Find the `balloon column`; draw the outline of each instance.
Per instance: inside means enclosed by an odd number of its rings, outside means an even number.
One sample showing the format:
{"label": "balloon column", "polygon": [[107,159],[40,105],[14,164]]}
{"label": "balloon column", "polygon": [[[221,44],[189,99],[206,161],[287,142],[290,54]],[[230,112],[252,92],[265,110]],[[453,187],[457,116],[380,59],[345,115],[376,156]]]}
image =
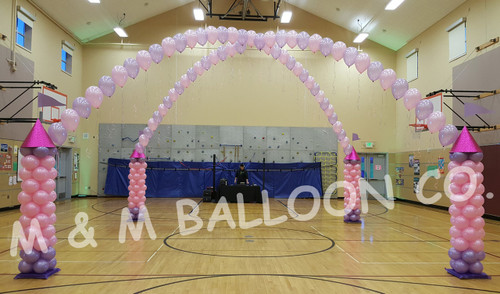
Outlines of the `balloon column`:
{"label": "balloon column", "polygon": [[147,187],[145,183],[147,177],[145,173],[147,167],[146,158],[144,154],[135,150],[130,157],[130,161],[129,166],[130,170],[128,178],[130,182],[128,187],[129,191],[129,195],[128,199],[129,203],[128,205],[130,212],[131,219],[135,221],[138,220],[144,220],[144,216],[142,210],[144,208],[146,199],[145,195]]}
{"label": "balloon column", "polygon": [[18,195],[18,200],[21,205],[20,210],[22,214],[19,220],[24,232],[25,237],[28,241],[30,235],[37,236],[33,244],[33,248],[23,248],[20,252],[21,261],[18,266],[20,273],[15,278],[47,278],[61,269],[55,268],[57,262],[55,258],[56,252],[53,246],[57,243],[56,232],[54,225],[56,218],[55,212],[56,208],[54,202],[58,194],[54,191],[56,184],[54,180],[58,171],[54,168],[55,164],[56,147],[38,119],[19,150],[23,156],[21,163],[23,167],[19,173],[22,183],[22,190]]}
{"label": "balloon column", "polygon": [[344,160],[344,183],[344,209],[345,213],[344,218],[344,222],[350,223],[351,222],[360,223],[361,207],[361,200],[359,184],[361,173],[360,159],[357,153],[353,147],[351,152]]}
{"label": "balloon column", "polygon": [[485,189],[482,183],[484,178],[482,174],[484,167],[481,161],[483,157],[481,150],[465,126],[461,133],[450,151],[450,162],[448,166],[450,174],[451,182],[449,186],[450,197],[452,205],[449,207],[450,219],[453,226],[450,229],[451,243],[452,247],[449,251],[450,263],[451,269],[446,269],[449,273],[460,278],[490,278],[483,271],[483,266],[481,262],[485,257],[483,238],[485,237],[485,232],[483,228],[485,223],[482,217],[484,210],[483,206],[484,200],[482,195]]}

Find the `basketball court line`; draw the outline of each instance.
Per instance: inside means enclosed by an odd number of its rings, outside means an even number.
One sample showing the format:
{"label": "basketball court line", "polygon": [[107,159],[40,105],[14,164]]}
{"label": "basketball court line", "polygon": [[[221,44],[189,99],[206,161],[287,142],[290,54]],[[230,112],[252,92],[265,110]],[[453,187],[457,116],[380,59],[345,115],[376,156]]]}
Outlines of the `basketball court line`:
{"label": "basketball court line", "polygon": [[446,251],[450,250],[446,248],[439,245],[435,244],[431,242],[420,238],[411,234],[404,232],[401,231],[392,227],[389,228],[391,229],[416,239],[420,241],[425,242],[429,244],[442,249]]}

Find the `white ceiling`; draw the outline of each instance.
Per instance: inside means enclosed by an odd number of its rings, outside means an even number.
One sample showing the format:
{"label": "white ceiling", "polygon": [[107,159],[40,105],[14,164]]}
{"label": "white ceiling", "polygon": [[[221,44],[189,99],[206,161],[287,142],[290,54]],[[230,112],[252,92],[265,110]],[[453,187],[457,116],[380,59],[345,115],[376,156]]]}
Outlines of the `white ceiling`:
{"label": "white ceiling", "polygon": [[[288,0],[282,6],[282,11],[290,4],[356,33],[360,30],[359,22],[366,32],[370,33],[369,39],[394,50],[398,50],[409,41],[417,36],[466,1],[464,0],[406,0],[396,11],[385,11],[384,9],[389,0]],[[125,12],[127,16],[122,24],[125,27],[142,21],[157,15],[195,1],[193,0],[101,0],[101,4],[91,4],[86,0],[30,0],[84,43],[112,32]],[[254,0],[257,7],[264,6],[262,10],[266,11],[269,5],[273,4],[271,0]],[[220,6],[216,6],[219,0],[213,0],[216,8],[220,11]],[[232,1],[227,4],[228,8]]]}

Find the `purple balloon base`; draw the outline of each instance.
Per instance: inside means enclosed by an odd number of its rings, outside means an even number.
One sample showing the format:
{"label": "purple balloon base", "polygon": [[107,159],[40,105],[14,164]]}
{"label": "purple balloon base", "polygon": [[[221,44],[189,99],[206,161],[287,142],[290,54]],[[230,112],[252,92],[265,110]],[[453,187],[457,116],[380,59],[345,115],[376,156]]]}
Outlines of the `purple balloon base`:
{"label": "purple balloon base", "polygon": [[478,274],[470,273],[459,273],[452,269],[445,268],[446,271],[450,274],[460,279],[490,279],[492,278],[485,273]]}
{"label": "purple balloon base", "polygon": [[362,221],[360,220],[354,221],[348,220],[344,220],[345,223],[362,223]]}
{"label": "purple balloon base", "polygon": [[51,276],[60,271],[60,269],[59,268],[55,268],[53,269],[48,271],[44,273],[20,273],[17,275],[16,275],[14,279],[47,279]]}

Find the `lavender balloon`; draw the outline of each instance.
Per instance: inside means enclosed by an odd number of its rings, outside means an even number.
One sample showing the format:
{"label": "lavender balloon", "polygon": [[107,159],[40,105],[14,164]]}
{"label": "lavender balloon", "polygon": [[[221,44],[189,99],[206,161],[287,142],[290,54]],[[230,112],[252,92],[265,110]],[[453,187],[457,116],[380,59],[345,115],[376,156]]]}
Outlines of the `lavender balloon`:
{"label": "lavender balloon", "polygon": [[138,62],[136,61],[137,60],[132,58],[128,58],[124,61],[123,66],[126,70],[129,77],[134,79],[138,76],[140,68]]}
{"label": "lavender balloon", "polygon": [[281,48],[285,46],[283,45],[286,45],[287,38],[287,34],[285,30],[280,30],[276,33],[275,38],[276,44]]}
{"label": "lavender balloon", "polygon": [[298,46],[301,50],[305,50],[307,47],[309,43],[310,36],[307,32],[303,31],[297,35],[297,42]]}
{"label": "lavender balloon", "polygon": [[182,85],[178,80],[174,85],[174,88],[176,92],[178,95],[182,95],[184,91],[184,87]]}
{"label": "lavender balloon", "polygon": [[315,83],[313,87],[311,88],[310,93],[314,96],[315,96],[319,93],[320,89],[320,87],[318,83]]}
{"label": "lavender balloon", "polygon": [[216,53],[217,51],[217,55],[221,61],[225,61],[227,59],[227,55],[226,48],[225,46],[220,46],[219,48],[218,46]]}
{"label": "lavender balloon", "polygon": [[105,75],[100,78],[98,83],[99,87],[104,95],[110,97],[114,94],[115,90],[115,84],[110,76]]}
{"label": "lavender balloon", "polygon": [[454,270],[458,273],[465,273],[468,271],[469,267],[467,263],[461,259],[457,259],[456,261],[455,259],[453,265],[452,265],[450,260],[450,264]]}
{"label": "lavender balloon", "polygon": [[469,155],[469,159],[477,163],[478,162],[482,161],[483,157],[483,153],[481,152],[475,152],[477,153],[473,153]]}
{"label": "lavender balloon", "polygon": [[197,79],[197,74],[194,69],[194,67],[193,69],[192,67],[188,69],[186,74],[190,81],[193,82]]}
{"label": "lavender balloon", "polygon": [[62,145],[66,140],[67,136],[67,132],[65,128],[63,127],[62,123],[58,122],[59,123],[52,123],[48,129],[48,134],[49,136],[56,145]]}
{"label": "lavender balloon", "polygon": [[155,62],[157,64],[162,61],[164,55],[162,46],[158,44],[154,44],[149,47],[149,52],[154,63]]}
{"label": "lavender balloon", "polygon": [[202,64],[203,69],[208,70],[210,69],[212,64],[208,56],[203,56],[200,61],[201,61],[201,66]]}
{"label": "lavender balloon", "polygon": [[280,57],[281,53],[281,49],[276,43],[271,49],[271,55],[274,59],[278,59]]}
{"label": "lavender balloon", "polygon": [[295,67],[296,61],[294,57],[292,56],[290,56],[286,64],[286,67],[290,70],[291,70]]}
{"label": "lavender balloon", "polygon": [[187,41],[185,36],[186,35],[178,33],[180,34],[176,34],[173,38],[175,42],[175,47],[178,52],[181,53],[184,51],[187,45]]}
{"label": "lavender balloon", "polygon": [[406,92],[409,88],[408,82],[405,79],[399,78],[394,83],[391,88],[393,96],[397,100],[403,97],[405,97],[404,96]]}
{"label": "lavender balloon", "polygon": [[449,157],[451,161],[455,161],[459,163],[461,163],[467,160],[468,159],[468,155],[464,153],[460,152],[453,152],[455,153],[450,153],[450,155]]}
{"label": "lavender balloon", "polygon": [[18,268],[21,273],[29,273],[33,272],[33,268],[32,264],[26,262],[26,261],[23,260],[19,262]]}
{"label": "lavender balloon", "polygon": [[304,69],[303,69],[302,73],[299,76],[300,81],[304,83],[307,79],[309,76],[308,70]]}
{"label": "lavender balloon", "polygon": [[87,118],[90,116],[91,112],[91,105],[89,101],[83,97],[79,97],[75,99],[72,104],[72,108],[76,111],[79,116],[83,118]]}
{"label": "lavender balloon", "polygon": [[43,158],[49,155],[49,148],[45,147],[37,147],[33,149],[33,155],[39,158]]}
{"label": "lavender balloon", "polygon": [[344,54],[344,60],[345,64],[349,67],[353,65],[355,61],[358,54],[358,50],[357,49],[353,47],[348,47],[350,48],[347,48]]}
{"label": "lavender balloon", "polygon": [[167,96],[165,98],[164,96],[163,103],[169,110],[172,107],[173,103],[170,98],[171,97]]}
{"label": "lavender balloon", "polygon": [[150,127],[145,127],[142,132],[142,134],[143,134],[149,139],[151,139],[153,135],[153,131],[150,129],[148,128]]}
{"label": "lavender balloon", "polygon": [[265,34],[260,33],[256,34],[253,42],[255,46],[258,50],[262,50],[265,46],[265,42],[264,35]]}
{"label": "lavender balloon", "polygon": [[338,61],[343,58],[346,50],[346,45],[345,43],[341,41],[338,41],[334,43],[332,49],[332,55],[336,61]]}
{"label": "lavender balloon", "polygon": [[57,263],[56,259],[54,258],[50,260],[49,263],[49,270],[54,269],[56,267]]}
{"label": "lavender balloon", "polygon": [[46,253],[41,252],[40,257],[44,259],[45,260],[49,261],[53,259],[54,258],[56,254],[56,250],[52,247],[51,246],[46,249],[48,249]]}
{"label": "lavender balloon", "polygon": [[328,120],[331,125],[333,125],[338,121],[338,117],[336,113],[335,112],[332,114],[333,115],[329,117]]}
{"label": "lavender balloon", "polygon": [[207,32],[202,28],[198,28],[196,31],[196,32],[198,43],[199,44],[202,46],[204,46],[207,42],[208,38],[207,36]]}
{"label": "lavender balloon", "polygon": [[324,98],[323,101],[320,102],[320,107],[323,111],[327,109],[329,107],[330,103],[328,98]]}
{"label": "lavender balloon", "polygon": [[330,38],[326,37],[327,38],[323,38],[320,42],[320,51],[325,57],[331,54],[334,42]]}
{"label": "lavender balloon", "polygon": [[49,264],[48,261],[41,259],[39,260],[33,264],[33,271],[36,273],[43,273],[47,272],[49,268]]}
{"label": "lavender balloon", "polygon": [[434,107],[431,101],[427,99],[422,99],[417,105],[415,109],[415,113],[418,120],[424,120],[428,118],[430,114],[434,111]]}
{"label": "lavender balloon", "polygon": [[33,155],[31,154],[33,154],[33,150],[31,148],[27,148],[24,147],[20,148],[20,151],[23,156]]}
{"label": "lavender balloon", "polygon": [[218,33],[218,39],[220,43],[225,44],[228,40],[228,30],[227,28],[223,26],[219,26],[217,29]]}
{"label": "lavender balloon", "polygon": [[26,262],[30,264],[32,264],[39,260],[40,256],[40,253],[41,252],[34,249],[29,253],[28,253],[23,250],[20,251],[20,257]]}
{"label": "lavender balloon", "polygon": [[460,259],[461,257],[461,252],[457,250],[453,247],[451,247],[448,252],[448,254],[450,258],[455,260],[456,259]]}
{"label": "lavender balloon", "polygon": [[248,39],[248,32],[246,30],[242,29],[240,29],[239,31],[238,29],[238,34],[237,43],[239,43],[241,45],[246,47],[246,46]]}
{"label": "lavender balloon", "polygon": [[236,43],[235,43],[234,47],[237,53],[238,52],[239,54],[243,54],[246,49],[246,45],[243,45],[238,42]]}
{"label": "lavender balloon", "polygon": [[449,124],[439,131],[439,138],[440,142],[443,147],[454,143],[457,139],[459,134],[457,128],[453,125]]}
{"label": "lavender balloon", "polygon": [[380,76],[384,68],[381,62],[377,61],[371,63],[367,70],[367,74],[370,80],[373,82],[379,79]]}

